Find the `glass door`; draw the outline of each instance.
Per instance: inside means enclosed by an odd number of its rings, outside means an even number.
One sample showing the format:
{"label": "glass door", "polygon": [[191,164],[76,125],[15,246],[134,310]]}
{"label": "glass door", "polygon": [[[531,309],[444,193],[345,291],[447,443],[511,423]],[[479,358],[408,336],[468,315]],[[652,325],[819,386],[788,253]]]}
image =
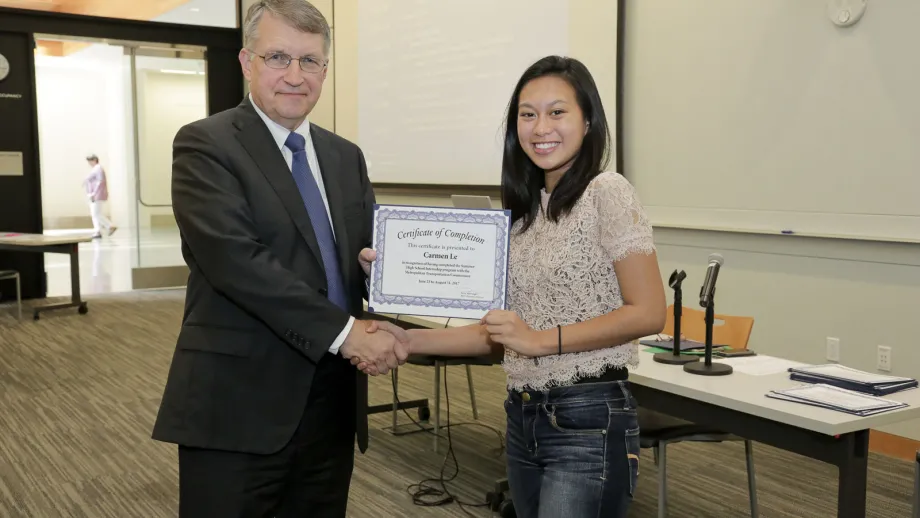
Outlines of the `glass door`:
{"label": "glass door", "polygon": [[186,286],[188,270],[181,255],[179,233],[173,214],[171,197],[172,151],[174,137],[182,126],[206,117],[208,110],[206,64],[203,50],[190,48],[180,49],[138,45],[127,47],[131,75],[134,130],[135,203],[132,225],[136,249],[136,260],[132,270],[132,285],[134,289]]}
{"label": "glass door", "polygon": [[[206,61],[204,48],[149,43],[42,35],[36,35],[36,75],[44,229],[49,233],[93,234],[96,238],[79,246],[81,287],[84,294],[186,285],[187,268],[181,255],[179,234],[173,215],[171,198],[172,142],[181,126],[208,116]],[[49,297],[69,294],[70,286],[69,258],[49,253],[46,258]],[[89,200],[86,183],[97,165],[105,172],[107,199],[98,205]]]}

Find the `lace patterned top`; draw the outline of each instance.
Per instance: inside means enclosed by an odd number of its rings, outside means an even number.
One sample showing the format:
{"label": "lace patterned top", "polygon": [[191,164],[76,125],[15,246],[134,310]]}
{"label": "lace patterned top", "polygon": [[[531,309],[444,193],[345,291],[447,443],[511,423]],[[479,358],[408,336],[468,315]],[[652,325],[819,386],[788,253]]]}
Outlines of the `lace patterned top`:
{"label": "lace patterned top", "polygon": [[[517,221],[512,228],[509,261],[509,309],[515,311],[533,330],[544,330],[585,321],[608,313],[622,306],[624,302],[612,263],[633,254],[650,254],[655,252],[651,225],[632,185],[617,172],[603,172],[591,182],[570,213],[553,224],[542,210],[526,233],[520,233],[522,221]],[[626,343],[589,351],[528,358],[506,348],[503,365],[508,377],[508,388],[515,389],[545,390],[552,387],[569,385],[581,378],[599,375],[608,367],[638,366],[638,350],[634,343]],[[550,196],[544,190],[541,194],[542,208],[546,208]]]}

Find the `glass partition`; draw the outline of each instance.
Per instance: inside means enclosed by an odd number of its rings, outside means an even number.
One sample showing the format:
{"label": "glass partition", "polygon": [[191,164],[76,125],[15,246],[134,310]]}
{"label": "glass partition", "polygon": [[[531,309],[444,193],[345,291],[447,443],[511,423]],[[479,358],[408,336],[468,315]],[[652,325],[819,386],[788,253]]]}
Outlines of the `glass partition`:
{"label": "glass partition", "polygon": [[173,215],[171,195],[173,141],[181,126],[207,117],[207,87],[206,64],[203,53],[190,51],[182,53],[154,49],[130,48],[133,95],[136,183],[135,230],[137,253],[134,275],[135,287],[157,287],[185,282],[184,261],[181,255],[178,229]]}
{"label": "glass partition", "polygon": [[[171,191],[173,141],[180,127],[208,116],[206,61],[203,48],[148,43],[70,38],[51,35],[36,35],[36,82],[38,95],[43,213],[46,230],[98,234],[81,252],[81,276],[86,279],[85,293],[182,286],[187,282],[187,268],[181,254],[180,239],[172,208]],[[96,164],[105,171],[108,199],[100,204],[87,203],[84,180]],[[50,295],[57,294],[50,286],[68,287],[66,258],[46,258]],[[93,163],[86,157],[97,157]]]}

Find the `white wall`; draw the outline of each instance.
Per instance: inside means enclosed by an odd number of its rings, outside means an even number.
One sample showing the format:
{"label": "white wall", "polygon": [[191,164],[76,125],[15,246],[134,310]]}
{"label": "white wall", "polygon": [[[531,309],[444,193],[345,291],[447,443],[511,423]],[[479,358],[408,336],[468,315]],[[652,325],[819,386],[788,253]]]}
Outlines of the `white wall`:
{"label": "white wall", "polygon": [[[709,252],[721,252],[725,257],[716,299],[716,312],[755,317],[750,347],[758,352],[813,363],[825,362],[826,337],[840,337],[841,364],[875,372],[877,344],[892,346],[893,374],[920,377],[920,350],[913,343],[916,304],[920,297],[920,245],[655,228],[661,268],[665,280],[674,269],[684,269],[688,274],[684,292],[692,292],[701,284]],[[667,128],[673,121],[667,110],[652,109],[647,94],[656,91],[661,103],[669,102],[668,92],[686,89],[688,84],[707,84],[712,78],[686,65],[683,79],[662,85],[653,75],[637,73],[651,64],[634,61],[663,38],[672,40],[695,39],[701,36],[728,38],[722,28],[733,27],[733,32],[761,34],[763,46],[777,45],[785,48],[812,49],[812,41],[802,34],[766,30],[772,25],[830,23],[826,18],[813,20],[782,18],[794,16],[794,5],[808,4],[807,11],[822,16],[825,0],[759,0],[772,6],[772,17],[753,22],[742,13],[719,8],[719,3],[706,0],[629,0],[627,14],[624,120],[625,167],[628,176],[637,180],[662,163],[671,148],[645,129],[649,127]],[[881,28],[881,33],[899,34],[898,22],[916,9],[914,0],[888,0],[870,4],[864,23],[882,18],[881,10],[896,10],[883,16],[892,26]],[[807,69],[774,74],[766,84],[756,85],[758,91],[803,91],[813,78]],[[712,154],[722,153],[717,144],[706,139],[705,132],[682,131],[680,149],[709,149]],[[919,70],[906,64],[915,61],[915,48],[905,47],[884,59],[901,61],[901,73],[917,81]],[[874,170],[893,170],[900,166],[899,153],[871,155],[872,169],[863,172],[871,178]],[[756,86],[745,84],[710,84],[713,93],[733,98]],[[920,422],[910,422],[883,429],[890,432],[920,440]],[[737,133],[757,134],[758,119],[741,117],[731,119]],[[895,193],[871,184],[862,194],[880,201]],[[803,137],[814,142],[813,150],[822,149],[832,135],[816,133]],[[672,15],[676,9],[693,14],[677,23]],[[697,171],[687,170],[686,181],[692,182]],[[750,27],[749,23],[760,23],[766,26]],[[799,117],[813,116],[807,111]]]}
{"label": "white wall", "polygon": [[43,208],[43,217],[47,220],[89,217],[89,211],[81,183],[90,170],[84,158],[90,153],[96,153],[107,172],[110,196],[108,211],[115,222],[126,221],[130,205],[124,194],[130,187],[126,178],[125,131],[126,122],[124,109],[123,58],[121,48],[102,45],[94,45],[68,57],[36,56],[36,74]]}
{"label": "white wall", "polygon": [[[569,0],[560,4],[565,11],[559,18],[560,31],[567,34],[568,55],[583,61],[593,75],[601,94],[609,121],[615,121],[616,111],[616,29],[618,16],[615,0]],[[336,50],[335,99],[335,129],[338,134],[360,145],[362,140],[359,131],[359,77],[360,73],[359,30],[359,21],[362,16],[359,12],[359,0],[335,0],[335,46]],[[481,173],[474,182],[466,178],[458,178],[453,181],[442,179],[430,180],[430,183],[482,183],[498,185],[501,171],[496,168],[490,181],[487,173]],[[485,67],[480,70],[474,67],[470,73],[470,88],[480,88],[490,90],[496,88],[491,79],[481,77],[482,73],[487,71]],[[475,26],[470,26],[468,38],[486,39],[485,35],[477,35]],[[489,130],[489,139],[500,133],[500,127]],[[375,178],[371,180],[382,182],[395,181],[391,178]],[[400,66],[394,66],[392,72],[396,77],[400,72]],[[499,107],[497,120],[501,120],[503,107]],[[439,168],[434,160],[431,165],[433,172]],[[454,4],[462,4],[462,0],[448,0]],[[615,125],[610,123],[611,134],[615,131]],[[537,13],[552,17],[555,13]],[[458,113],[458,117],[463,118],[462,109]],[[516,74],[524,73],[523,66]],[[611,146],[611,157],[616,150]],[[509,97],[513,84],[507,91]],[[369,165],[373,174],[373,164]],[[431,0],[430,5],[438,4]]]}
{"label": "white wall", "polygon": [[916,59],[908,49],[920,47],[920,33],[911,26],[920,15],[920,1],[892,0],[870,3],[866,15],[853,27],[838,27],[828,19],[826,0],[777,0],[740,2],[736,0],[650,1],[629,3],[626,74],[630,87],[628,105],[632,112],[629,141],[636,176],[631,176],[655,223],[663,225],[772,231],[791,229],[798,234],[910,239],[920,243],[920,207],[915,198],[919,191],[920,139],[920,72],[905,63]]}
{"label": "white wall", "polygon": [[207,117],[206,80],[202,75],[187,75],[160,72],[179,68],[174,64],[165,64],[171,68],[139,70],[137,75],[138,89],[138,118],[141,200],[145,205],[140,206],[140,223],[143,228],[150,224],[150,215],[157,214],[168,215],[172,213],[171,202],[172,146],[177,131],[184,125]]}
{"label": "white wall", "polygon": [[[372,181],[407,184],[452,184],[497,185],[500,181],[504,134],[503,127],[508,100],[522,71],[546,55],[569,55],[568,0],[474,0],[412,3],[401,0],[362,0],[358,2],[358,101],[359,139]],[[347,34],[339,30],[339,39]]]}

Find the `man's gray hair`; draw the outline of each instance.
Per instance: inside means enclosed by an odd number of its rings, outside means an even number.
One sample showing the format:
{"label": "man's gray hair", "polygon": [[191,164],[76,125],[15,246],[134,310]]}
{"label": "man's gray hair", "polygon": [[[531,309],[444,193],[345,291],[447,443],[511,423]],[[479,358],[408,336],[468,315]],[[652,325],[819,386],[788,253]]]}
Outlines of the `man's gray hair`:
{"label": "man's gray hair", "polygon": [[306,0],[260,0],[251,5],[247,12],[243,30],[244,47],[252,50],[252,46],[258,38],[258,25],[264,13],[268,12],[298,30],[302,32],[322,35],[324,40],[324,57],[328,58],[331,45],[331,31],[326,19],[316,7]]}

